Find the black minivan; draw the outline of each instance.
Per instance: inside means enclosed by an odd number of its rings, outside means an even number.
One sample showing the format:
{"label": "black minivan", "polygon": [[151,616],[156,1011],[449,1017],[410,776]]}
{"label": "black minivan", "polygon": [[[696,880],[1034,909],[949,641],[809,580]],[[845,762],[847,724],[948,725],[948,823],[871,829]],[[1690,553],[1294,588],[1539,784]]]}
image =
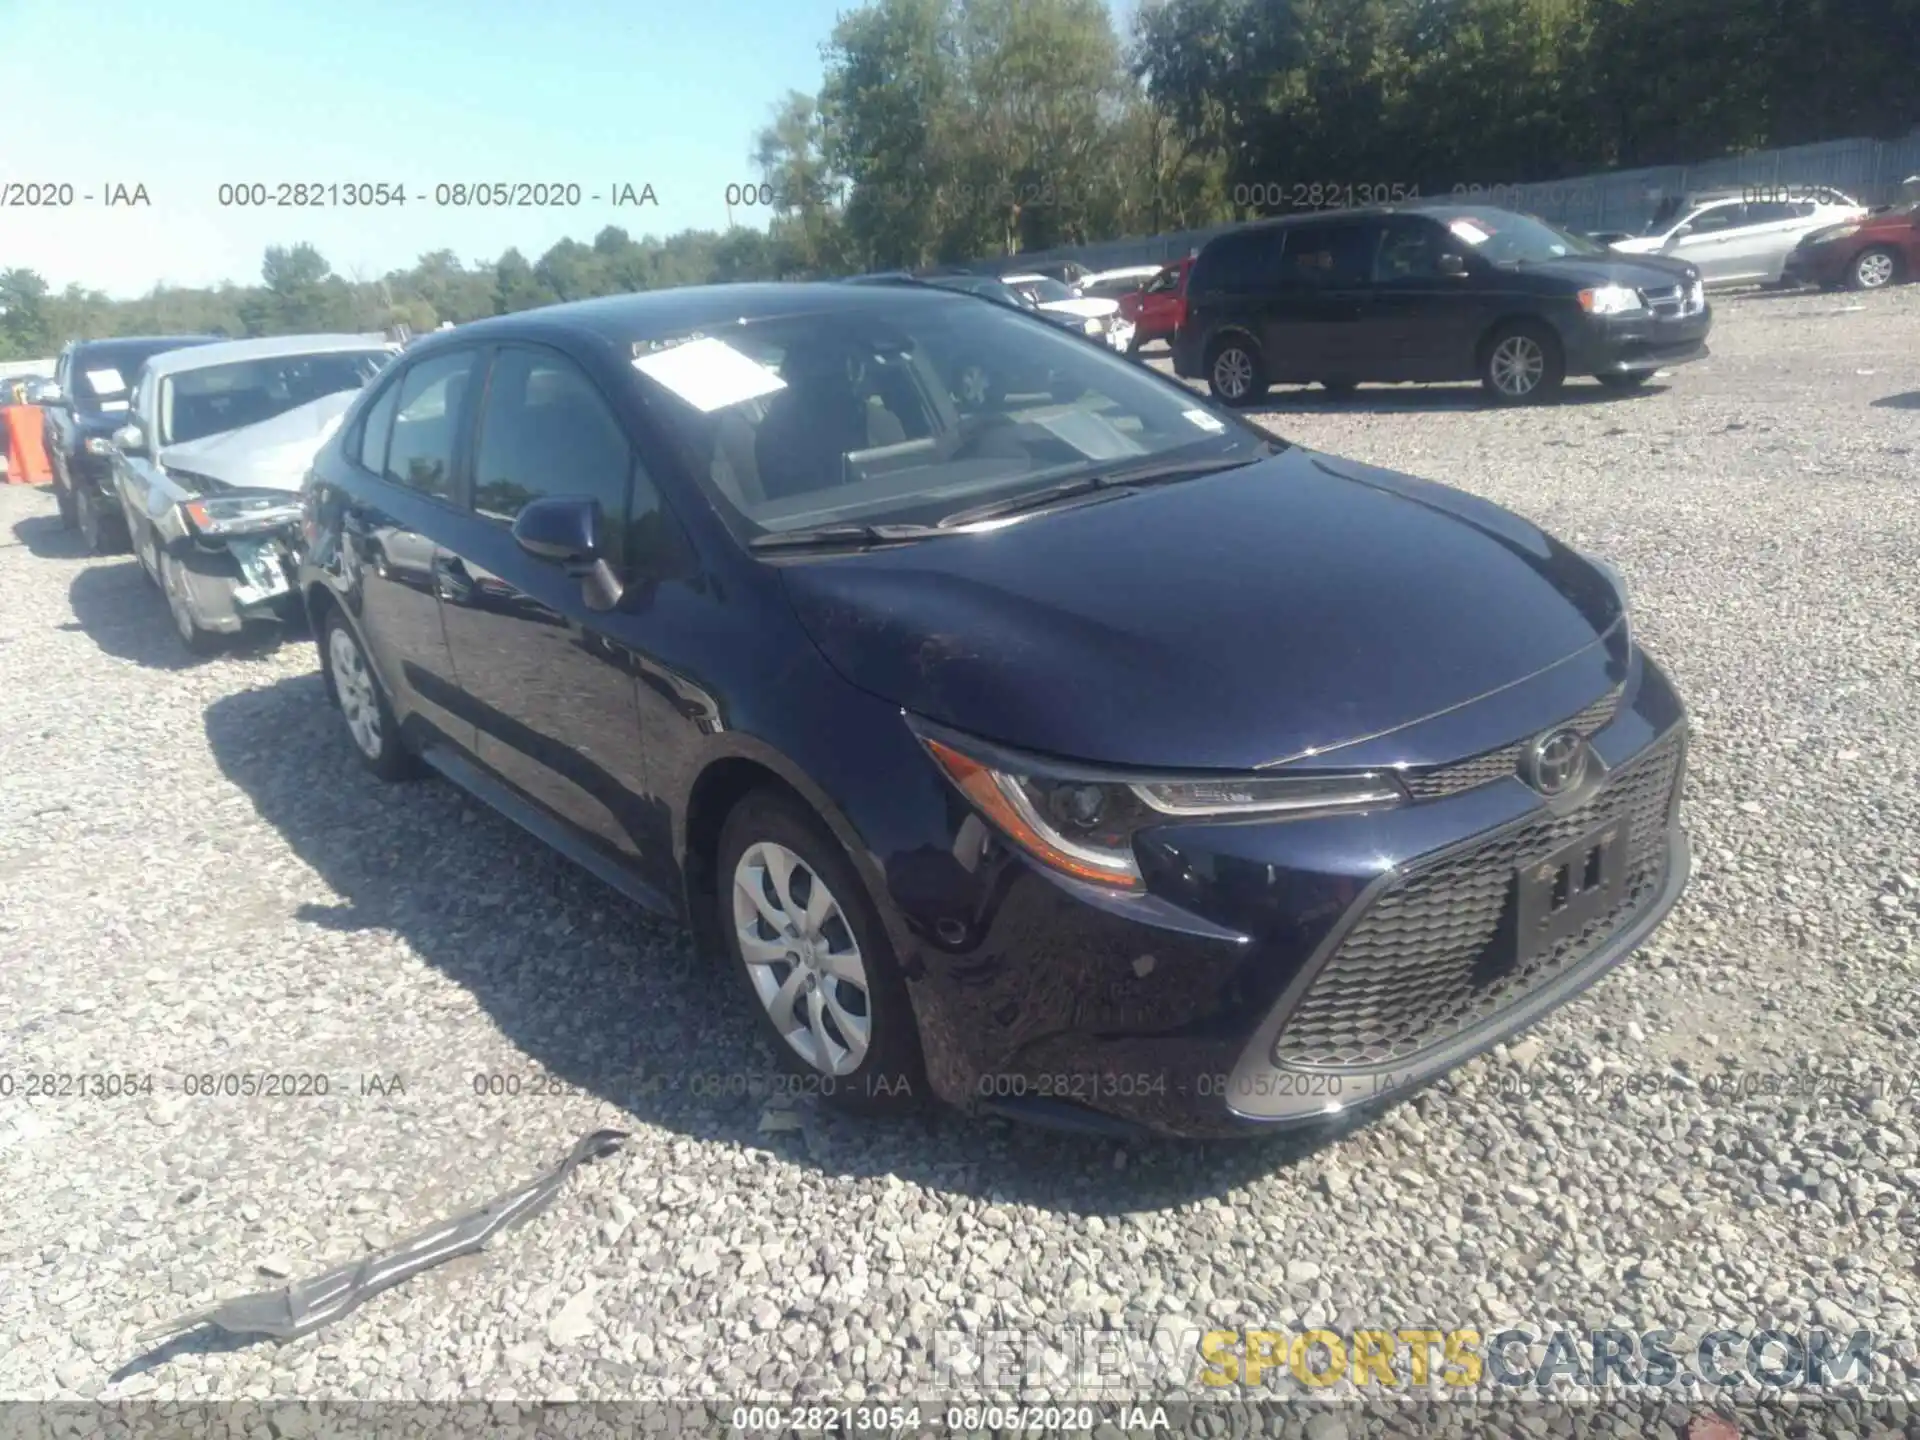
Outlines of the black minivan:
{"label": "black minivan", "polygon": [[1480,379],[1495,402],[1514,404],[1550,399],[1568,374],[1589,374],[1614,389],[1634,389],[1660,368],[1704,357],[1711,314],[1696,267],[1659,255],[1622,257],[1528,215],[1481,206],[1427,206],[1324,212],[1256,223],[1221,235],[1202,249],[1189,279],[1187,317],[1173,343],[1174,370],[1184,378],[1206,378],[1216,399],[1239,407],[1257,402],[1273,383],[1319,384],[1344,392],[1363,382],[1444,382]]}

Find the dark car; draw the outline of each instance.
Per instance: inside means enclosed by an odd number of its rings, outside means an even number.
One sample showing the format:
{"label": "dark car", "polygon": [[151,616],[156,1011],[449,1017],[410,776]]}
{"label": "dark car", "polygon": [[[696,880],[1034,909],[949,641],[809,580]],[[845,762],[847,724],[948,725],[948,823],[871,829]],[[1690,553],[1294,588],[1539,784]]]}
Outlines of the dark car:
{"label": "dark car", "polygon": [[43,391],[38,401],[45,414],[46,445],[61,522],[68,527],[78,525],[91,553],[117,553],[126,543],[119,499],[112,486],[112,435],[128,418],[133,380],[150,357],[172,350],[208,343],[221,337],[202,335],[128,337],[69,343],[58,357],[52,388]]}
{"label": "dark car", "polygon": [[[1284,444],[1139,366],[997,306],[923,285],[699,286],[580,302],[481,321],[417,343],[365,392],[318,455],[305,493],[303,587],[330,694],[365,765],[396,780],[426,762],[647,907],[684,918],[730,972],[777,1054],[815,1090],[861,1108],[936,1097],[1063,1125],[1208,1135],[1306,1121],[1403,1093],[1530,1023],[1639,945],[1679,896],[1690,864],[1677,813],[1687,733],[1681,699],[1632,638],[1620,579],[1511,513],[1438,485]],[[1052,372],[1054,396],[962,413],[944,386],[942,355],[1003,351]],[[368,559],[396,533],[429,555],[430,582]]]}
{"label": "dark car", "polygon": [[1786,262],[1782,278],[1790,284],[1817,284],[1825,288],[1876,289],[1920,276],[1920,202],[1907,202],[1813,232],[1801,240]]}
{"label": "dark car", "polygon": [[1568,374],[1590,374],[1615,389],[1633,389],[1658,369],[1703,357],[1712,316],[1695,268],[1661,256],[1618,256],[1530,216],[1479,206],[1391,207],[1285,218],[1228,231],[1203,247],[1187,283],[1187,316],[1172,345],[1176,374],[1207,379],[1216,397],[1236,406],[1256,403],[1273,383],[1319,383],[1341,392],[1364,382],[1441,382],[1480,379],[1496,402],[1519,403],[1549,399]]}

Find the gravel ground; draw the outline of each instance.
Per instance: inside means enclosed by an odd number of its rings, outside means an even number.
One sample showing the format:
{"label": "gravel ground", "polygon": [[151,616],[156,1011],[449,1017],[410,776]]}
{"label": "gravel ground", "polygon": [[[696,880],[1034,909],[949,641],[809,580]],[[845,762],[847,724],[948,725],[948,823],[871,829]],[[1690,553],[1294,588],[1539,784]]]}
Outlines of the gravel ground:
{"label": "gravel ground", "polygon": [[[1698,867],[1692,889],[1654,942],[1584,998],[1367,1127],[1320,1140],[1201,1146],[1072,1140],[951,1114],[876,1125],[765,1094],[771,1060],[679,932],[643,915],[441,782],[383,789],[357,768],[303,641],[187,664],[132,559],[82,559],[44,492],[0,486],[0,870],[0,1069],[16,1078],[0,1102],[0,1395],[29,1399],[903,1397],[927,1391],[928,1354],[966,1356],[960,1333],[1007,1330],[1067,1348],[1074,1334],[1305,1326],[1871,1328],[1879,1389],[1919,1397],[1920,1246],[1920,625],[1920,286],[1855,300],[1815,294],[1721,301],[1711,358],[1624,399],[1580,382],[1552,409],[1492,412],[1468,389],[1278,392],[1262,421],[1299,442],[1448,481],[1512,507],[1626,571],[1640,633],[1691,702],[1697,727],[1687,811]],[[603,1125],[633,1132],[625,1152],[577,1172],[553,1209],[479,1255],[414,1280],[294,1344],[139,1343],[140,1329],[216,1299],[311,1274],[519,1184]],[[190,1097],[193,1075],[324,1075],[327,1095]],[[152,1076],[150,1094],[27,1099],[30,1074]],[[1766,1076],[1813,1094],[1727,1094],[1716,1079]],[[1174,1393],[1166,1370],[1126,1382],[1139,1395]]]}

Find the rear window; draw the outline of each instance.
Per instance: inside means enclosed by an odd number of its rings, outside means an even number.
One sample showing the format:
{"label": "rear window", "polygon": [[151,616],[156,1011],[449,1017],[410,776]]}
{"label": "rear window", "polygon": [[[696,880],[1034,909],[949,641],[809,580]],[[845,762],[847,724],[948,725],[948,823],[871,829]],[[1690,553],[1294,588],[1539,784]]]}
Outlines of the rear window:
{"label": "rear window", "polygon": [[1249,230],[1231,233],[1217,238],[1207,245],[1193,267],[1188,289],[1193,293],[1258,289],[1275,278],[1283,237],[1281,232]]}
{"label": "rear window", "polygon": [[1365,283],[1371,267],[1371,243],[1378,231],[1362,221],[1331,224],[1308,224],[1289,229],[1281,267],[1282,274],[1290,283],[1317,286],[1350,286]]}

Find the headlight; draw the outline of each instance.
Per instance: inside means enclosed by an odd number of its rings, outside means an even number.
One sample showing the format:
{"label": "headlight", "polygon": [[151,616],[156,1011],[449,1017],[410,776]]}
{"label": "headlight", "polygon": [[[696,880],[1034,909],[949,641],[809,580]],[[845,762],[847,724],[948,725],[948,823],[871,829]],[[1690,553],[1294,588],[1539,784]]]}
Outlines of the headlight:
{"label": "headlight", "polygon": [[114,448],[109,440],[104,437],[94,436],[85,439],[83,446],[85,453],[98,456],[111,456]]}
{"label": "headlight", "polygon": [[1643,308],[1639,293],[1631,287],[1615,285],[1607,285],[1579,291],[1578,300],[1583,310],[1593,315],[1606,315],[1635,312]]}
{"label": "headlight", "polygon": [[1807,237],[1801,244],[1811,246],[1848,238],[1858,233],[1861,224],[1850,222],[1817,231]]}
{"label": "headlight", "polygon": [[1084,320],[1082,328],[1086,335],[1098,335],[1102,333],[1103,326],[1102,321],[1097,318],[1089,317]]}
{"label": "headlight", "polygon": [[302,513],[298,496],[276,494],[269,495],[249,495],[245,494],[204,496],[184,502],[182,509],[195,528],[202,534],[216,537],[272,530],[297,521]]}
{"label": "headlight", "polygon": [[1593,556],[1587,556],[1588,561],[1607,578],[1615,592],[1619,603],[1624,634],[1629,652],[1633,649],[1630,595],[1624,574],[1610,562]]}
{"label": "headlight", "polygon": [[997,830],[1032,857],[1057,872],[1121,890],[1140,890],[1144,884],[1132,847],[1135,831],[1174,820],[1262,817],[1280,819],[1398,805],[1407,797],[1389,776],[1373,773],[1338,776],[1254,776],[1202,779],[1115,775],[997,754],[991,759],[967,753],[958,737],[937,738],[915,727],[917,736],[942,772]]}
{"label": "headlight", "polygon": [[1690,311],[1698,311],[1704,309],[1705,305],[1704,281],[1697,278],[1690,282],[1686,296],[1686,308]]}

